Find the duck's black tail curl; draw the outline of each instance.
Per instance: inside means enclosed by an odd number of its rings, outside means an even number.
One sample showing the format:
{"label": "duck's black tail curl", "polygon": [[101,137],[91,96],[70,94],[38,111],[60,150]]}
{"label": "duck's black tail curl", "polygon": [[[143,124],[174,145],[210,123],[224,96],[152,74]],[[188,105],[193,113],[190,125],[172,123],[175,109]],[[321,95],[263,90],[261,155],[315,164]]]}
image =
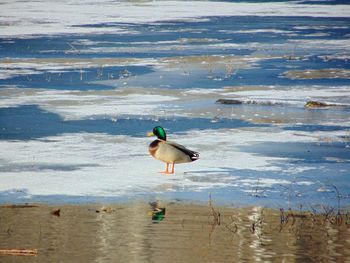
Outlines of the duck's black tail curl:
{"label": "duck's black tail curl", "polygon": [[191,160],[194,161],[198,160],[199,158],[199,153],[197,152],[191,152],[190,157]]}
{"label": "duck's black tail curl", "polygon": [[169,143],[174,147],[177,149],[181,151],[187,155],[188,155],[191,161],[195,161],[195,160],[199,159],[199,153],[188,149],[181,145],[174,143],[167,142]]}

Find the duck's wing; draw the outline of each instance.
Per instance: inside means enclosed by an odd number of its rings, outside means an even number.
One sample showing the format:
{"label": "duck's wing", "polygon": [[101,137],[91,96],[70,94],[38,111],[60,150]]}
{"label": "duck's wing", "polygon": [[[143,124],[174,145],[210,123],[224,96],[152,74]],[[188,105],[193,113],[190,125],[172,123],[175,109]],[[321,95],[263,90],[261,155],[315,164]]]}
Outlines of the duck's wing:
{"label": "duck's wing", "polygon": [[166,144],[170,145],[175,148],[179,150],[189,156],[192,161],[194,161],[198,159],[199,157],[199,153],[188,149],[182,145],[179,144],[174,142],[168,141],[166,141]]}

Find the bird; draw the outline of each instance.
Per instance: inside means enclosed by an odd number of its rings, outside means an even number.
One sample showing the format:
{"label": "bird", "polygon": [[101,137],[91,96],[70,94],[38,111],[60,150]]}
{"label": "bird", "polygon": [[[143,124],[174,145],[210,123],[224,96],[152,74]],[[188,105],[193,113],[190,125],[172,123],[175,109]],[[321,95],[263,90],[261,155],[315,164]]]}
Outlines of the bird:
{"label": "bird", "polygon": [[[195,161],[199,158],[199,153],[194,151],[190,150],[183,146],[174,142],[167,141],[167,137],[164,128],[160,126],[153,127],[153,131],[146,134],[149,136],[155,136],[158,138],[151,143],[150,142],[149,149],[149,153],[155,158],[166,163],[166,170],[159,173],[168,174],[174,174],[174,170],[175,164],[182,163],[187,163]],[[169,169],[170,163],[172,167],[170,172]]]}

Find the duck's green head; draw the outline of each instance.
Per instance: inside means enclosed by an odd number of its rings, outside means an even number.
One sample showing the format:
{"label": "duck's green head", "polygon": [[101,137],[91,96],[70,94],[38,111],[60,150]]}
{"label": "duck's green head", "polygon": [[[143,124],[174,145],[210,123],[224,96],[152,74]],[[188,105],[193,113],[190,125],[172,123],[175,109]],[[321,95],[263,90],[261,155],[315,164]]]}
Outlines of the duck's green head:
{"label": "duck's green head", "polygon": [[148,136],[157,136],[157,138],[162,140],[166,141],[166,134],[165,130],[161,127],[159,126],[155,126],[157,127],[154,127],[152,132],[148,133]]}

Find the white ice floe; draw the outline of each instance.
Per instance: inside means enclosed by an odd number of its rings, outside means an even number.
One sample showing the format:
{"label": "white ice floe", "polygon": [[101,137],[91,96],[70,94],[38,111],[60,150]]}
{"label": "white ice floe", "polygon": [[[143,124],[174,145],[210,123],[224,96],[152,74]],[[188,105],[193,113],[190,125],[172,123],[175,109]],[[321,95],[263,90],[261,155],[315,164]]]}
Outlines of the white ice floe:
{"label": "white ice floe", "polygon": [[[96,46],[87,46],[75,51],[71,51],[72,53],[83,54],[102,54],[125,53],[145,53],[153,51],[163,52],[168,51],[172,51],[177,50],[186,51],[202,49],[208,50],[227,49],[249,49],[253,50],[262,49],[270,46],[264,45],[260,43],[254,42],[241,44],[235,43],[206,43],[206,45],[200,44],[192,44],[188,45],[186,42],[174,44],[163,45],[158,42],[154,42],[153,44],[143,45],[135,45],[131,44],[127,46],[118,46],[120,47],[104,45]],[[55,50],[45,50],[40,53],[55,52]]]}
{"label": "white ice floe", "polygon": [[22,68],[17,69],[5,68],[1,68],[0,66],[0,80],[9,79],[19,76],[28,76],[28,78],[30,78],[29,76],[32,75],[41,74],[41,72],[34,70]]}
{"label": "white ice floe", "polygon": [[[228,32],[235,33],[244,33],[248,34],[257,33],[265,33],[282,34],[286,34],[288,35],[293,34],[296,32],[294,31],[284,30],[269,28],[271,29],[265,28],[263,29],[252,29],[242,30],[234,31],[230,31]],[[223,29],[221,32],[225,32]]]}
{"label": "white ice floe", "polygon": [[[173,134],[169,130],[169,139],[183,144],[192,149],[200,152],[200,160],[189,164],[176,165],[176,175],[168,176],[156,173],[164,169],[164,164],[152,158],[148,153],[148,145],[152,139],[147,137],[132,137],[119,135],[95,134],[80,133],[76,134],[66,134],[44,138],[40,140],[18,141],[0,141],[0,170],[0,191],[7,191],[15,189],[26,189],[30,195],[112,196],[110,197],[157,192],[172,191],[179,188],[194,191],[201,191],[205,189],[229,186],[247,187],[251,188],[257,181],[266,186],[288,183],[291,179],[290,175],[301,173],[307,168],[302,169],[296,164],[289,163],[292,159],[267,156],[241,151],[240,146],[251,145],[258,142],[309,142],[317,139],[311,137],[294,135],[292,131],[283,131],[271,128],[256,129],[236,129],[193,131],[183,134]],[[249,171],[281,172],[281,176],[277,178],[266,176],[260,179],[249,176]],[[240,170],[247,170],[247,175],[236,174]],[[282,172],[285,164],[289,164],[287,170]]]}
{"label": "white ice floe", "polygon": [[[6,59],[0,62],[0,79],[8,79],[19,76],[26,75],[30,78],[30,75],[38,74],[51,73],[73,72],[75,71],[82,74],[88,69],[95,68],[102,69],[105,67],[117,66],[121,67],[132,66],[154,66],[160,64],[156,59],[148,58],[141,59],[135,58],[117,58],[73,59],[57,59],[53,58],[43,59],[28,58],[28,59]],[[84,79],[84,75],[82,75],[82,80]]]}
{"label": "white ice floe", "polygon": [[158,112],[167,108],[166,103],[177,100],[177,97],[153,94],[122,94],[116,90],[106,91],[78,91],[56,90],[34,89],[24,89],[12,88],[6,90],[7,94],[0,99],[0,107],[14,107],[22,105],[37,105],[43,109],[60,115],[62,119],[69,120],[84,119],[105,116],[116,118],[122,115],[137,115],[141,116],[148,115],[157,115]]}
{"label": "white ice floe", "polygon": [[[87,103],[82,103],[83,98],[78,100],[80,101],[74,105],[66,106],[60,106],[53,109],[50,104],[47,109],[58,114],[67,120],[78,119],[83,119],[104,116],[111,116],[115,118],[122,115],[136,115],[140,116],[149,115],[158,115],[157,113],[167,107],[166,103],[170,101],[176,100],[176,98],[170,96],[154,95],[128,95],[124,96],[98,96],[90,98],[88,96],[85,98]],[[43,108],[47,108],[44,105]]]}
{"label": "white ice floe", "polygon": [[[184,42],[180,43],[166,44],[156,41],[141,45],[131,43],[127,46],[124,45],[118,46],[101,43],[100,45],[81,45],[79,49],[49,50],[40,51],[40,53],[54,53],[60,51],[72,54],[102,54],[125,53],[135,53],[135,54],[151,52],[172,52],[180,49],[183,52],[197,50],[199,49],[208,51],[221,49],[222,50],[234,49],[241,50],[250,50],[256,52],[264,51],[264,55],[268,53],[274,54],[282,54],[284,55],[299,51],[306,53],[306,51],[313,50],[340,51],[347,50],[350,40],[305,39],[291,39],[284,43],[266,43],[256,42],[234,43],[235,39],[230,43],[224,41],[226,40],[208,42],[204,45],[201,43],[199,38],[198,41],[192,43]],[[326,33],[317,33],[313,34],[309,34],[310,37],[323,37],[329,35]],[[299,36],[295,33],[289,33],[288,36]]]}
{"label": "white ice floe", "polygon": [[[292,44],[296,47],[293,48],[298,48],[298,45],[299,46],[306,50],[313,50],[314,52],[317,50],[337,50],[341,51],[348,50],[350,45],[350,39],[292,39],[288,40],[288,43]],[[285,45],[287,44],[283,44],[281,45]]]}
{"label": "white ice floe", "polygon": [[322,5],[314,4],[310,5],[291,2],[243,3],[206,1],[167,1],[131,2],[102,0],[82,1],[64,0],[55,2],[47,0],[33,1],[3,0],[1,4],[0,19],[0,35],[5,36],[27,36],[39,34],[86,33],[125,33],[123,25],[111,27],[98,26],[102,23],[147,23],[176,20],[180,21],[203,20],[204,17],[219,16],[299,16],[322,17],[350,17],[350,10],[348,5]]}
{"label": "white ice floe", "polygon": [[[306,101],[314,100],[336,105],[341,105],[338,110],[345,109],[350,106],[350,92],[348,86],[330,87],[308,86],[295,86],[286,88],[281,86],[227,87],[223,89],[176,89],[172,90],[162,89],[146,89],[127,86],[116,90],[80,91],[38,89],[18,88],[1,88],[0,93],[0,108],[9,107],[15,107],[23,105],[35,105],[49,112],[56,113],[64,120],[71,120],[105,118],[117,119],[121,117],[129,116],[152,117],[198,117],[212,119],[217,117],[224,118],[238,118],[252,122],[260,122],[266,119],[276,118],[279,123],[290,123],[290,121],[310,124],[310,121],[327,125],[341,124],[345,127],[350,121],[342,111],[335,115],[325,113],[321,116],[316,115],[310,120],[307,112],[296,111],[295,107],[304,108]],[[234,99],[244,103],[242,107],[232,107],[214,102],[219,98]],[[284,107],[277,112],[275,106]],[[254,105],[267,107],[257,109]],[[286,111],[285,117],[282,112]]]}
{"label": "white ice floe", "polygon": [[323,102],[336,103],[341,99],[344,103],[348,103],[350,107],[350,100],[345,98],[350,98],[350,90],[348,86],[320,87],[322,86],[294,86],[286,88],[277,86],[268,89],[242,90],[238,90],[234,92],[230,92],[226,93],[227,96],[231,96],[240,100],[250,102],[248,101],[253,101],[261,104],[269,102],[273,104],[279,103],[289,105],[304,106],[307,101],[312,100],[319,100]]}
{"label": "white ice floe", "polygon": [[327,25],[314,25],[312,26],[294,26],[293,29],[300,30],[325,30],[340,29],[344,29],[348,28],[347,26],[343,26]]}

